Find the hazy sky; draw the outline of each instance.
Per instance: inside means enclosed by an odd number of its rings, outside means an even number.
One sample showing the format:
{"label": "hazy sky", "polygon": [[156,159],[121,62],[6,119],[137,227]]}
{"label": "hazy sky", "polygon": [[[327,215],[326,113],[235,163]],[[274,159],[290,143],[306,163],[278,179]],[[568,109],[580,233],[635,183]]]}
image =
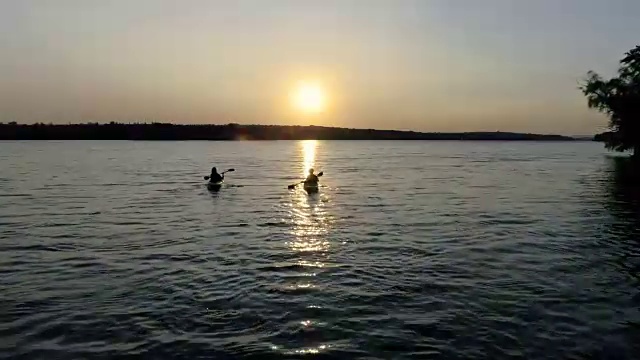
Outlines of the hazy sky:
{"label": "hazy sky", "polygon": [[[640,43],[640,0],[222,0],[0,0],[0,121],[36,122],[133,121],[139,120],[190,123],[221,123],[308,124],[431,131],[497,130],[573,134],[588,134],[602,129],[607,120],[588,109],[577,83],[589,69],[611,75],[625,52]],[[289,93],[298,81],[312,79],[324,84],[329,106],[323,114],[306,115],[289,105]]]}

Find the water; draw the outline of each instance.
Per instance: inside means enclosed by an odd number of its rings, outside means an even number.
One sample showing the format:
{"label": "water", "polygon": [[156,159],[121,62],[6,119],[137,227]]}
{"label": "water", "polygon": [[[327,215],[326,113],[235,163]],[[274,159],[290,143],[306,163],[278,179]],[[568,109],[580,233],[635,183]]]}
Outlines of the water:
{"label": "water", "polygon": [[[524,358],[528,359],[633,358],[639,353],[640,191],[623,177],[618,162],[595,143],[451,142],[282,142],[0,142],[0,357],[32,359],[148,358],[153,359],[287,359]],[[302,189],[287,191],[287,185],[299,180],[310,165],[323,172],[321,193],[309,197]],[[208,192],[202,180],[213,163],[220,169],[235,167],[220,193]]]}

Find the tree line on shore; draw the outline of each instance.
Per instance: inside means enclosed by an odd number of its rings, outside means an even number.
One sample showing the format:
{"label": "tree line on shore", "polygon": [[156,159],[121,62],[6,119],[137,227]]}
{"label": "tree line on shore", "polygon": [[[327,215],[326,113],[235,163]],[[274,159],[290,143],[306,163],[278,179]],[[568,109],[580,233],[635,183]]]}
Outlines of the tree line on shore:
{"label": "tree line on shore", "polygon": [[573,138],[559,135],[548,135],[506,132],[472,132],[450,133],[431,133],[408,131],[342,128],[332,127],[309,126],[253,125],[228,124],[224,125],[201,125],[158,123],[118,123],[114,122],[103,124],[95,123],[73,124],[20,124],[13,122],[9,123],[0,123],[0,139],[5,140],[302,140],[306,139],[329,140],[542,140],[559,141],[574,140]]}

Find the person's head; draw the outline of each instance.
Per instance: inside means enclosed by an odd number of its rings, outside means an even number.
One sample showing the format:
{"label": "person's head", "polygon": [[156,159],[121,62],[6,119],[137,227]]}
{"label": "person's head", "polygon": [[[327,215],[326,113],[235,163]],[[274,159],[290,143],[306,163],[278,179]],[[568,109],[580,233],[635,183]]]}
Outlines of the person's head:
{"label": "person's head", "polygon": [[309,174],[313,174],[314,173],[314,169],[312,168],[309,169]]}
{"label": "person's head", "polygon": [[217,173],[217,171],[216,167],[213,167],[211,171],[213,173]]}

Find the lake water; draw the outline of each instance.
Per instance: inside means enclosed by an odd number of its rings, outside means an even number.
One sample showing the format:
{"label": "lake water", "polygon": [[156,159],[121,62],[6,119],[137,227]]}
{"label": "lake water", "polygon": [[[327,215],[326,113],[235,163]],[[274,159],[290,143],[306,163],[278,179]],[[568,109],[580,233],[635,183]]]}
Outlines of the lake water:
{"label": "lake water", "polygon": [[[77,142],[0,142],[0,357],[32,359],[146,358],[151,359],[282,359],[303,357],[313,359],[469,359],[525,358],[529,359],[636,358],[640,352],[640,198],[637,186],[623,179],[618,161],[595,142],[342,142],[338,141],[222,142]],[[287,185],[299,180],[310,165],[323,172],[320,193],[310,196],[301,189],[287,191]],[[202,179],[212,167],[236,169],[219,192],[208,192]]]}

